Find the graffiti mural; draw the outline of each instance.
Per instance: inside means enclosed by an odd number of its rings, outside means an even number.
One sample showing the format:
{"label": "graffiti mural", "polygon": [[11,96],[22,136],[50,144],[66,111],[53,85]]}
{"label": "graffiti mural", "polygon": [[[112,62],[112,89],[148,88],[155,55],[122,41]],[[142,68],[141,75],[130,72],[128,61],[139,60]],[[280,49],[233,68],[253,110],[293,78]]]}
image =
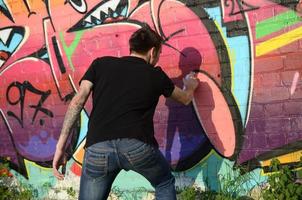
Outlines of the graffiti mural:
{"label": "graffiti mural", "polygon": [[[302,83],[301,79],[302,61],[302,5],[301,1],[237,0],[214,1],[182,0],[57,0],[34,1],[18,0],[0,0],[0,90],[0,158],[10,157],[10,167],[26,178],[30,178],[27,163],[34,163],[35,167],[51,168],[52,159],[69,101],[77,91],[79,80],[94,59],[101,56],[124,56],[129,54],[128,39],[133,32],[147,23],[163,37],[164,41],[161,58],[158,63],[178,87],[182,87],[182,79],[189,71],[196,70],[201,83],[195,94],[193,103],[187,107],[161,97],[154,118],[156,137],[160,145],[160,149],[176,172],[182,172],[205,163],[214,151],[219,157],[233,162],[237,165],[247,166],[250,171],[256,168],[265,168],[270,159],[280,157],[283,163],[294,165],[297,161],[302,149]],[[87,125],[92,103],[89,99],[69,138],[68,147],[70,170],[79,177],[82,162]]]}

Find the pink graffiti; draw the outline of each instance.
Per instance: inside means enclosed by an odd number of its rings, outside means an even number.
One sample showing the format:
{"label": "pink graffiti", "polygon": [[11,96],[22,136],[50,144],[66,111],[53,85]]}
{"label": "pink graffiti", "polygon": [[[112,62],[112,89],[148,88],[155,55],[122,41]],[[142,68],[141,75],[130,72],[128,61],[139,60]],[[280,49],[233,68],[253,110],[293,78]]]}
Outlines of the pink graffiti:
{"label": "pink graffiti", "polygon": [[[63,120],[63,115],[68,105],[63,103],[77,90],[78,82],[92,61],[99,56],[111,55],[118,56],[129,55],[128,40],[133,31],[141,27],[141,22],[146,22],[163,36],[166,40],[159,63],[173,80],[178,84],[185,74],[194,69],[201,69],[216,82],[215,88],[208,89],[213,93],[218,93],[220,101],[224,102],[225,110],[229,110],[226,101],[218,88],[222,86],[224,75],[221,70],[221,66],[216,47],[207,28],[196,14],[179,1],[149,1],[137,6],[137,1],[123,1],[115,5],[117,9],[127,9],[128,17],[126,22],[126,15],[117,17],[110,16],[99,25],[95,24],[89,28],[79,26],[85,22],[88,26],[94,19],[94,23],[99,23],[96,18],[95,13],[101,7],[105,7],[116,2],[112,1],[91,1],[81,5],[88,7],[75,9],[75,5],[61,1],[48,1],[48,9],[52,16],[43,20],[42,25],[44,33],[44,41],[49,63],[32,57],[20,59],[24,55],[44,48],[39,38],[33,38],[33,32],[26,32],[25,35],[31,33],[29,37],[22,40],[20,48],[14,54],[12,61],[5,63],[6,69],[2,71],[1,78],[7,80],[0,92],[7,98],[1,98],[1,106],[10,103],[2,108],[3,116],[12,136],[13,142],[19,155],[37,162],[49,161],[53,155],[55,145]],[[155,117],[155,129],[161,148],[171,150],[166,138],[174,135],[177,130],[168,126],[170,118],[169,113],[177,111],[184,116],[192,116],[194,111],[190,108],[177,107],[161,99]],[[185,137],[189,139],[185,145],[191,147],[190,151],[203,146],[207,142],[198,120],[183,121],[184,125],[193,129]],[[218,151],[223,155],[229,157],[234,154],[235,144],[230,146],[226,145],[227,140],[220,138],[220,142],[212,142]],[[195,99],[196,105],[196,112],[203,114],[203,107],[199,104],[211,93],[198,91],[203,95]],[[190,153],[184,151],[182,155],[171,157],[171,163],[176,163],[184,157],[188,157]],[[207,124],[203,127],[210,138],[214,130],[221,132],[220,128],[209,128]],[[67,50],[76,39],[78,43],[71,53]],[[227,119],[227,123],[232,125],[232,115]],[[218,127],[221,125],[213,120],[213,127]],[[175,15],[170,8],[183,14]],[[229,134],[234,138],[235,134],[234,128]],[[17,71],[21,72],[19,77],[13,76]],[[86,110],[91,110],[91,104],[87,104]],[[208,119],[198,118],[201,122]],[[31,45],[31,49],[26,49],[27,45]],[[42,145],[46,150],[41,152]],[[206,154],[202,154],[199,159],[203,158]],[[31,23],[38,23],[39,19]],[[124,12],[120,10],[120,14]]]}
{"label": "pink graffiti", "polygon": [[13,21],[3,15],[1,17],[0,24],[1,30],[7,30],[9,40],[8,47],[13,41],[13,36],[16,34],[20,34],[22,38],[16,48],[13,52],[2,51],[0,50],[0,58],[3,62],[0,62],[0,71],[15,61],[21,58],[29,55],[42,48],[45,43],[43,32],[43,26],[42,19],[48,16],[46,8],[44,2],[41,0],[29,1],[29,2],[21,0],[6,0],[6,6],[9,10],[12,17]]}
{"label": "pink graffiti", "polygon": [[[242,149],[238,158],[238,163],[245,163],[249,162],[259,166],[258,160],[270,158],[274,151],[279,150],[278,155],[281,155],[290,152],[296,151],[301,142],[302,136],[302,130],[293,124],[300,124],[300,118],[295,116],[300,113],[295,112],[298,108],[296,101],[301,101],[301,85],[297,83],[296,94],[290,95],[293,74],[297,70],[301,70],[301,64],[291,64],[293,57],[297,63],[301,62],[301,51],[296,51],[302,39],[281,46],[262,56],[257,56],[256,47],[263,42],[270,41],[284,35],[284,28],[260,38],[256,37],[257,26],[258,22],[270,19],[274,16],[288,12],[289,8],[276,4],[270,1],[259,1],[261,0],[252,2],[260,8],[246,13],[247,18],[249,25],[249,31],[253,56],[253,64],[252,68],[254,72],[252,81],[253,87],[250,108],[250,113],[248,123],[246,124],[245,139],[242,145]],[[301,22],[285,28],[288,31],[292,31],[301,26]],[[293,54],[289,53],[296,52]]]}
{"label": "pink graffiti", "polygon": [[223,15],[223,19],[225,23],[229,23],[231,22],[244,20],[245,16],[244,15],[245,12],[248,12],[259,8],[258,4],[259,4],[260,1],[254,1],[250,0],[246,1],[240,0],[225,0],[221,3]]}
{"label": "pink graffiti", "polygon": [[[292,81],[292,75],[283,74],[282,85],[277,87],[270,85],[266,88],[259,84],[259,80],[265,75],[265,70],[282,71],[277,67],[291,61],[289,56],[285,58],[275,57],[268,62],[266,57],[256,57],[255,47],[262,42],[282,34],[284,29],[262,38],[256,38],[256,23],[270,18],[276,14],[285,12],[289,9],[271,1],[221,1],[223,22],[227,26],[233,23],[242,22],[248,27],[247,34],[251,42],[253,81],[251,91],[250,113],[244,134],[244,142],[242,136],[243,126],[238,115],[238,108],[230,90],[231,84],[231,72],[228,57],[223,40],[215,25],[211,26],[209,19],[204,20],[207,16],[203,8],[197,11],[176,0],[162,0],[140,1],[136,0],[104,1],[97,0],[83,1],[79,4],[64,0],[44,1],[28,1],[25,6],[23,1],[6,1],[11,11],[12,18],[2,15],[0,22],[0,30],[10,34],[8,38],[18,33],[22,37],[15,49],[11,52],[0,50],[0,82],[3,83],[0,89],[0,103],[1,135],[8,135],[6,143],[14,147],[8,150],[15,151],[14,157],[23,157],[36,162],[46,162],[51,160],[69,100],[77,89],[79,80],[94,59],[101,56],[123,56],[129,54],[128,40],[131,34],[146,22],[165,39],[159,64],[178,86],[182,87],[181,81],[185,74],[195,69],[202,70],[199,75],[203,82],[194,99],[195,107],[183,107],[161,97],[154,118],[156,136],[167,158],[174,166],[192,155],[195,150],[205,147],[204,154],[197,155],[199,162],[210,150],[209,140],[216,151],[225,157],[237,159],[238,163],[243,163],[268,154],[273,150],[302,139],[299,131],[297,138],[288,136],[293,130],[282,130],[287,134],[275,139],[272,133],[276,133],[276,127],[286,127],[287,121],[293,112],[285,111],[278,114],[280,121],[271,122],[270,116],[265,116],[264,110],[268,110],[268,103],[276,105],[279,101],[292,108],[296,100],[300,100],[300,84],[296,82],[295,93],[289,98],[285,98],[289,93]],[[297,41],[287,48],[293,53],[302,41]],[[185,140],[182,144],[172,142],[176,136]],[[85,109],[89,113],[91,109],[91,98]],[[301,1],[296,7],[297,12],[301,12]],[[287,51],[283,47],[271,53]],[[300,52],[296,52],[299,62],[302,57]],[[18,158],[12,158],[13,163],[19,163]],[[260,143],[269,139],[274,142]],[[287,28],[292,30],[300,24]],[[238,147],[242,147],[242,151],[238,153]],[[74,129],[74,136],[79,133]],[[225,117],[220,119],[219,113]],[[196,113],[199,118],[193,118]],[[277,91],[272,93],[267,90]],[[205,105],[205,101],[211,102]],[[74,141],[70,141],[71,147]]]}
{"label": "pink graffiti", "polygon": [[299,72],[295,72],[292,83],[290,90],[290,94],[293,95],[294,94],[297,87],[298,81],[299,83],[300,73]]}
{"label": "pink graffiti", "polygon": [[1,113],[8,127],[13,140],[13,143],[19,155],[34,161],[41,162],[51,160],[55,149],[55,145],[59,135],[64,115],[66,111],[66,107],[56,92],[56,85],[54,84],[49,65],[43,61],[29,56],[28,58],[22,59],[9,66],[0,74],[0,78],[2,85],[0,89],[0,105],[7,105],[5,106],[1,106]]}
{"label": "pink graffiti", "polygon": [[[131,13],[126,22],[116,20],[112,23],[107,22],[101,25],[97,25],[86,31],[85,27],[82,27],[83,33],[81,37],[81,41],[74,51],[70,63],[63,51],[61,56],[51,50],[53,45],[49,39],[54,36],[47,34],[50,48],[49,53],[51,59],[58,57],[62,58],[63,63],[69,73],[76,84],[89,65],[95,58],[106,55],[121,56],[128,55],[129,49],[127,42],[129,37],[133,31],[139,28],[141,22],[147,23],[156,30],[167,40],[162,50],[162,55],[159,63],[171,78],[181,80],[183,76],[191,70],[200,68],[205,71],[217,82],[218,86],[221,85],[222,79],[221,67],[216,48],[205,25],[200,21],[199,17],[195,14],[182,3],[175,1],[152,1],[146,2],[138,7],[134,7],[136,1],[128,1],[129,5],[127,12]],[[161,99],[155,117],[155,122],[160,121],[161,125],[155,124],[155,131],[160,142],[160,146],[164,149],[167,145],[166,136],[168,128],[169,108],[163,99]],[[72,25],[68,24],[68,19],[61,18],[60,6],[56,6],[51,7],[52,19],[61,19],[55,22],[55,28],[71,30],[67,27],[74,27],[81,22],[95,19],[90,15],[96,15],[95,11],[100,9],[98,4],[92,4],[92,11],[88,11],[86,15],[78,14],[79,19]],[[65,41],[73,41],[76,32],[70,32],[64,32],[63,42],[58,32],[53,32],[60,49],[64,48],[62,43]],[[202,58],[202,64],[194,65],[194,57],[182,58],[182,51],[186,52],[185,57],[191,54],[185,50],[189,48],[195,49]],[[221,141],[220,143],[216,143],[218,151],[220,149],[230,148],[226,151],[220,151],[221,154],[228,157],[233,155],[235,146],[228,146],[224,143],[228,141]],[[198,103],[209,94],[204,92],[202,97],[194,99]],[[183,15],[176,15],[172,12],[168,12],[172,9],[175,10]],[[228,124],[233,124],[231,116],[226,119]],[[45,30],[50,30],[50,23],[47,21]],[[202,107],[196,106],[196,112],[202,112]],[[235,139],[235,131],[233,127],[233,132],[228,132]],[[213,92],[218,92],[222,97],[221,90],[213,90]],[[218,122],[213,121],[214,126],[220,126]],[[58,67],[54,66],[55,74],[58,72]],[[192,121],[191,123],[198,123],[193,126],[197,126],[199,122]],[[228,110],[227,102],[225,103],[226,109]],[[106,8],[106,3],[101,5]],[[75,70],[72,70],[71,62]],[[181,66],[178,65],[182,59]],[[219,100],[225,101],[223,97]],[[65,12],[69,13],[70,9]],[[194,35],[189,37],[186,35]],[[163,115],[160,113],[168,113]],[[204,118],[199,119],[204,121]],[[222,129],[215,129],[220,131]],[[202,132],[197,134],[203,134]],[[186,23],[181,22],[186,21]]]}

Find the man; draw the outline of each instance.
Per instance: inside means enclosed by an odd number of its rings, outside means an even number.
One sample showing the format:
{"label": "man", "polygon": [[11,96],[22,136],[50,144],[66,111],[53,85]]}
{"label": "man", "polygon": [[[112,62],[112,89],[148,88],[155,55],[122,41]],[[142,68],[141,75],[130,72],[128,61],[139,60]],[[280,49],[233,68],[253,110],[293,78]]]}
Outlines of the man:
{"label": "man", "polygon": [[186,105],[192,101],[193,94],[199,83],[194,74],[189,74],[184,80],[184,89],[177,88],[160,67],[154,67],[158,60],[161,52],[162,39],[157,33],[148,27],[144,27],[133,33],[129,41],[130,47],[130,56],[118,58],[114,57],[104,57],[94,60],[80,82],[80,87],[78,92],[71,101],[65,117],[60,137],[57,144],[53,162],[53,173],[61,181],[65,176],[57,170],[66,159],[64,155],[67,138],[72,126],[78,117],[91,91],[93,96],[93,108],[89,120],[87,137],[85,147],[85,153],[82,170],[79,199],[87,200],[98,199],[107,199],[114,179],[122,169],[127,170],[133,170],[144,176],[154,186],[156,199],[176,199],[175,180],[171,173],[169,164],[158,149],[158,144],[154,137],[153,117],[160,95],[171,98]]}

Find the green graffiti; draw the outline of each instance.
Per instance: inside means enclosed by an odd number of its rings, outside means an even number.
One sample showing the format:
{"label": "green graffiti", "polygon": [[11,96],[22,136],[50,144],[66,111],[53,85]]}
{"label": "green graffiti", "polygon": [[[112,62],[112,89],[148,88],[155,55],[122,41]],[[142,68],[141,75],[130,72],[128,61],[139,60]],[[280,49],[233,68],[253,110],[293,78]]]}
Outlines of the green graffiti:
{"label": "green graffiti", "polygon": [[287,27],[295,24],[301,21],[301,18],[293,11],[289,11],[281,14],[268,19],[257,23],[256,28],[256,38],[258,39],[262,37],[266,36],[272,33],[280,30]]}
{"label": "green graffiti", "polygon": [[75,70],[74,66],[72,62],[71,58],[76,48],[79,43],[82,36],[84,32],[84,30],[79,31],[75,32],[75,37],[73,41],[70,46],[67,46],[67,45],[64,38],[63,32],[60,32],[59,34],[61,42],[62,42],[65,53],[66,53],[69,64],[73,72]]}

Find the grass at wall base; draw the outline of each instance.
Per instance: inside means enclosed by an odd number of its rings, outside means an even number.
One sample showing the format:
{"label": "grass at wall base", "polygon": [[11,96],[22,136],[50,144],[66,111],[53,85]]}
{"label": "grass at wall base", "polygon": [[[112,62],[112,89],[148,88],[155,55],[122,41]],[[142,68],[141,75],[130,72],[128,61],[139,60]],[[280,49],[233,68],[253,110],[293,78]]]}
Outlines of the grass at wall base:
{"label": "grass at wall base", "polygon": [[[178,197],[179,200],[253,200],[244,186],[251,184],[258,186],[265,185],[258,181],[252,172],[242,174],[242,169],[237,168],[237,169],[230,167],[230,171],[220,176],[220,186],[218,192],[209,190],[203,191],[198,188],[189,187],[179,190]],[[302,200],[302,184],[297,182],[297,178],[301,180],[302,174],[302,158],[295,171],[287,166],[282,166],[279,161],[275,159],[271,162],[270,169],[272,172],[268,177],[266,187],[262,187],[261,196],[261,200]],[[8,200],[15,199],[22,200],[37,199],[37,190],[27,184],[21,183],[11,183],[10,180],[16,180],[9,171],[9,167],[7,163],[0,163],[0,200]],[[148,193],[148,191],[120,191],[113,189],[114,197],[121,197],[121,199],[128,199],[135,200],[140,199]],[[72,198],[76,198],[76,191],[72,188],[67,188],[67,194]]]}
{"label": "grass at wall base", "polygon": [[27,200],[34,199],[37,194],[36,190],[31,186],[27,184],[23,183],[17,183],[13,181],[17,179],[14,179],[12,175],[9,171],[9,166],[6,160],[2,163],[0,163],[0,200]]}
{"label": "grass at wall base", "polygon": [[[190,187],[185,188],[179,191],[178,198],[180,200],[254,200],[298,200],[302,200],[302,184],[296,181],[302,177],[302,156],[296,170],[291,169],[287,166],[282,166],[279,160],[273,159],[270,166],[270,170],[274,173],[268,176],[267,183],[258,182],[255,175],[254,177],[251,172],[242,174],[236,171],[242,171],[242,169],[234,169],[235,175],[233,172],[227,173],[220,178],[220,187],[218,191],[203,191],[198,188]],[[260,193],[260,197],[256,199],[251,197],[251,191],[247,191],[245,186],[248,184],[253,184],[261,188]],[[266,188],[261,186],[266,185]]]}
{"label": "grass at wall base", "polygon": [[[268,184],[267,188],[263,189],[262,196],[264,200],[302,200],[302,184],[297,182],[301,172],[301,170],[296,171],[289,168],[289,166],[284,166],[280,165],[280,161],[276,159],[273,159],[270,166],[272,172],[274,172],[268,178]],[[298,169],[302,167],[302,158],[301,156],[300,161],[300,162],[298,166]]]}
{"label": "grass at wall base", "polygon": [[181,200],[248,200],[253,199],[249,196],[251,196],[251,188],[261,185],[259,178],[258,171],[247,172],[244,168],[238,166],[236,167],[231,163],[225,163],[226,167],[225,166],[226,171],[223,171],[221,174],[217,173],[217,183],[216,191],[212,189],[210,183],[206,178],[205,183],[205,190],[201,190],[200,188],[196,187],[188,187],[179,190],[178,199]]}

